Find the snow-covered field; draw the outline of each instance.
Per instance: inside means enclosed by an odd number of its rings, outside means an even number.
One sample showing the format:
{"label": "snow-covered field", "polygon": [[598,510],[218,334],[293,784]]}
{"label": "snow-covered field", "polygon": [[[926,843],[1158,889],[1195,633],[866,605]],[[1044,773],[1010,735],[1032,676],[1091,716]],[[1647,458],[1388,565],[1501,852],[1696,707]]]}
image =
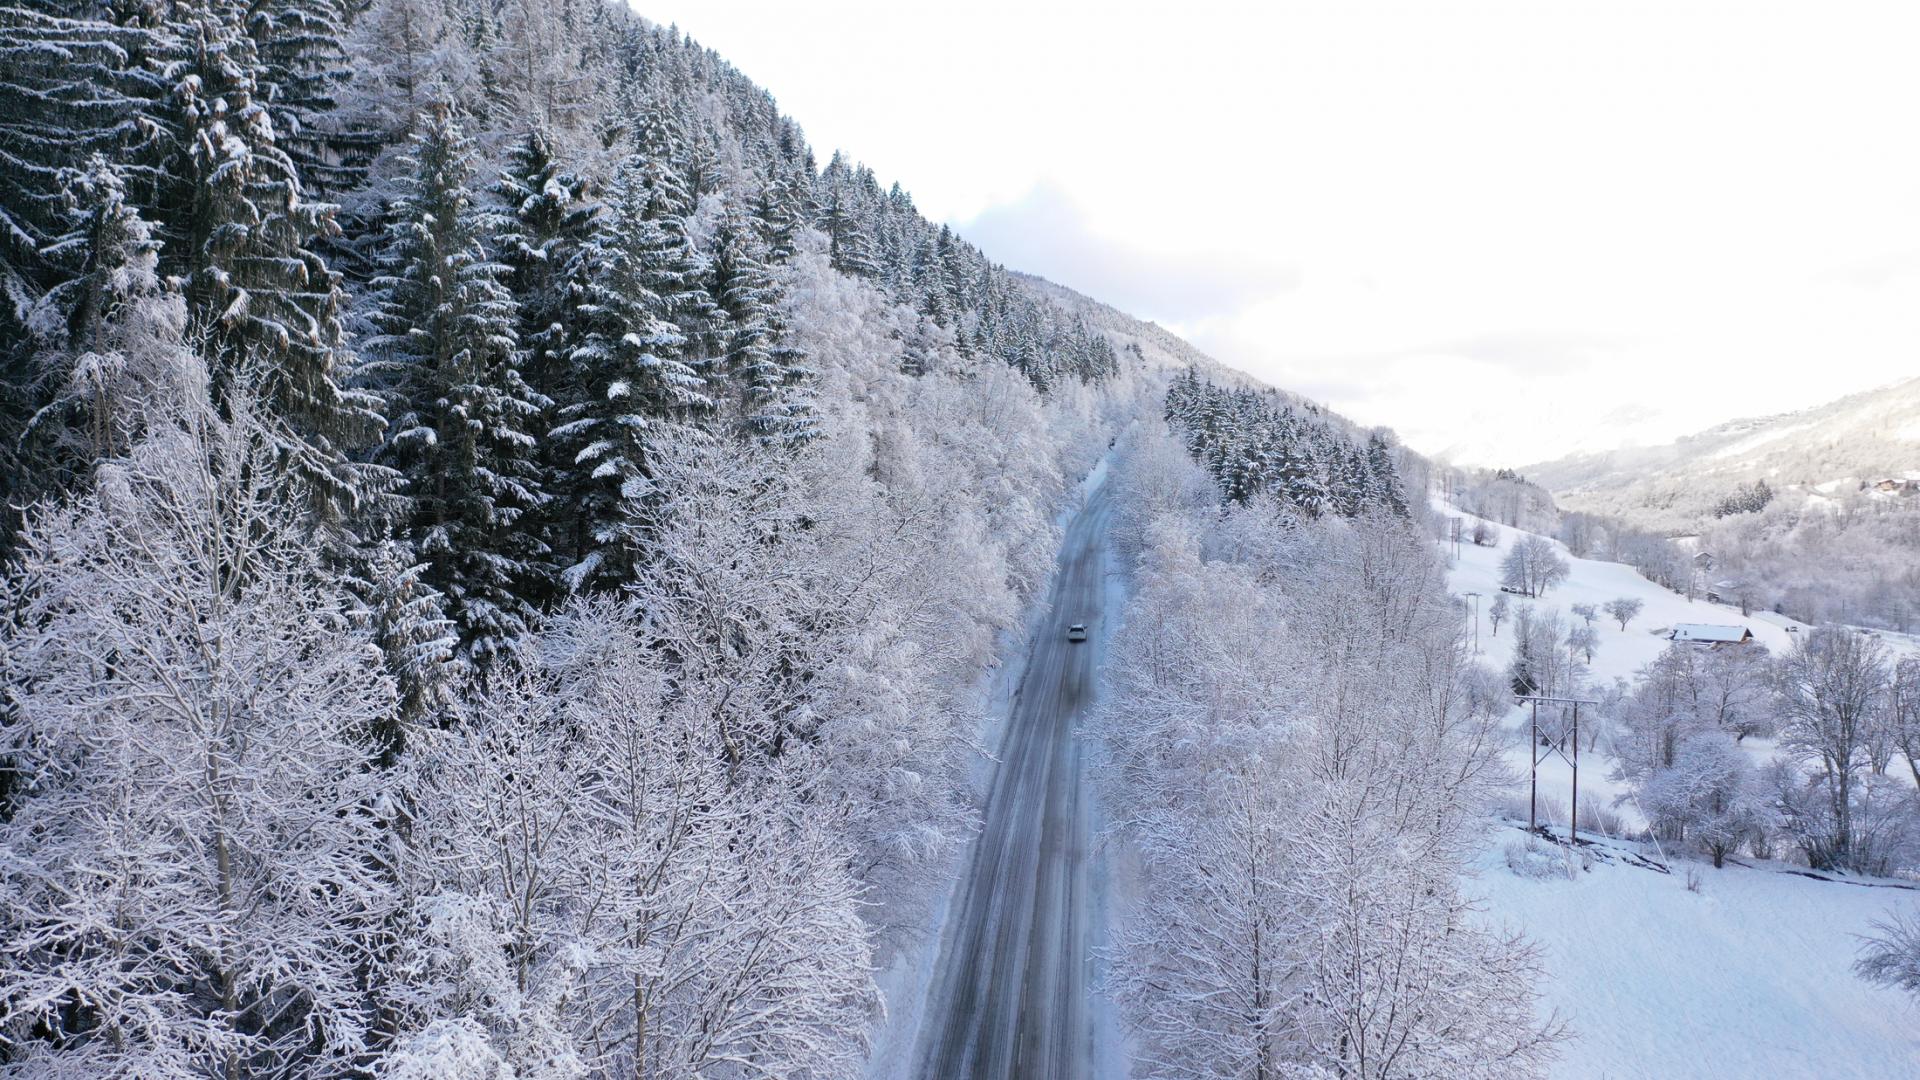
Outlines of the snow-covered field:
{"label": "snow-covered field", "polygon": [[[1770,864],[1714,870],[1710,864],[1668,859],[1668,875],[1620,862],[1598,861],[1571,879],[1539,880],[1514,875],[1505,865],[1502,848],[1522,830],[1505,825],[1496,832],[1473,889],[1483,896],[1491,919],[1523,930],[1544,950],[1546,1003],[1570,1023],[1572,1036],[1551,1075],[1564,1080],[1628,1080],[1632,1078],[1812,1078],[1856,1080],[1920,1076],[1920,1014],[1899,992],[1866,983],[1849,970],[1861,933],[1892,904],[1920,900],[1916,892],[1807,878]],[[1639,849],[1639,845],[1601,842],[1604,849]],[[1701,884],[1697,893],[1687,889],[1689,868]]]}
{"label": "snow-covered field", "polygon": [[[1503,850],[1524,831],[1505,821],[1494,826],[1472,890],[1484,897],[1488,919],[1523,930],[1545,951],[1547,1005],[1571,1023],[1571,1037],[1553,1074],[1557,1078],[1783,1077],[1856,1078],[1920,1076],[1920,1011],[1900,993],[1862,982],[1849,971],[1859,940],[1892,905],[1920,903],[1920,892],[1883,884],[1814,880],[1781,863],[1721,868],[1624,842],[1602,841],[1603,852],[1639,854],[1670,867],[1667,874],[1616,859],[1599,859],[1568,877],[1540,880],[1509,871]],[[1572,605],[1632,597],[1646,605],[1627,630],[1603,618],[1591,673],[1596,680],[1630,679],[1667,646],[1663,630],[1682,622],[1744,625],[1770,650],[1783,651],[1804,628],[1770,612],[1743,619],[1735,608],[1682,598],[1651,583],[1625,565],[1571,558],[1569,580],[1534,604],[1568,611]],[[1450,573],[1450,591],[1482,593],[1480,647],[1488,664],[1503,669],[1511,657],[1510,626],[1492,636],[1485,612],[1499,592],[1499,564],[1510,545],[1527,534],[1501,526],[1499,548],[1479,548],[1463,541]],[[1606,778],[1613,764],[1603,744],[1599,753],[1582,759],[1580,798],[1611,805],[1620,787]],[[1540,766],[1541,801],[1560,808],[1556,831],[1562,830],[1571,777],[1565,765],[1553,758]],[[1518,741],[1510,754],[1525,797],[1526,746]],[[1772,752],[1763,740],[1748,740],[1757,754]],[[1630,804],[1617,809],[1630,821],[1639,817]],[[1688,889],[1689,869],[1700,889]]]}

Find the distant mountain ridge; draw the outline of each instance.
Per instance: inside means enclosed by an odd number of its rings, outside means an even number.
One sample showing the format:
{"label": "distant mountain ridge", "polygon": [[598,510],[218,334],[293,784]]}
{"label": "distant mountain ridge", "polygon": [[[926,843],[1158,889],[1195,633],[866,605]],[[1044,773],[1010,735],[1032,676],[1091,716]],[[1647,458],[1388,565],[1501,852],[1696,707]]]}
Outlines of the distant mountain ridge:
{"label": "distant mountain ridge", "polygon": [[1711,516],[1714,506],[1737,486],[1763,479],[1774,489],[1812,499],[1832,498],[1888,478],[1920,477],[1920,376],[1855,394],[1807,410],[1732,420],[1668,444],[1573,455],[1523,468],[1526,477],[1548,488],[1566,509],[1615,514],[1647,527],[1686,529]]}

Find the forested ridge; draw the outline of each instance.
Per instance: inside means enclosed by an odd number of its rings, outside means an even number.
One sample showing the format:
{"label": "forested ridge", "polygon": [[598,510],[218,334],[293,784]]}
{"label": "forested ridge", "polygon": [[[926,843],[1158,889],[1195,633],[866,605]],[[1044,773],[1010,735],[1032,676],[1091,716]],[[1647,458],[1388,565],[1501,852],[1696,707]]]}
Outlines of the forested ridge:
{"label": "forested ridge", "polygon": [[[1113,347],[914,210],[910,197],[838,155],[818,169],[796,125],[778,114],[771,97],[693,41],[602,4],[25,4],[6,7],[6,244],[9,476],[16,503],[69,485],[97,452],[102,374],[76,371],[114,329],[129,289],[176,283],[218,397],[244,382],[285,425],[286,453],[335,514],[379,515],[382,497],[440,470],[408,447],[451,423],[435,409],[485,416],[490,446],[461,451],[479,462],[525,453],[533,487],[497,495],[525,503],[576,486],[576,466],[613,485],[620,470],[646,470],[640,444],[733,420],[766,437],[804,435],[805,359],[782,339],[778,268],[795,256],[799,228],[825,235],[831,264],[926,317],[902,345],[902,364],[918,370],[936,338],[970,358],[999,358],[1041,388],[1113,375]],[[545,521],[553,549],[530,577],[590,572],[606,500],[586,499],[585,521]],[[632,428],[633,447],[604,446],[589,410]],[[603,390],[619,381],[628,412],[610,411]],[[129,280],[147,254],[153,255],[151,286]],[[454,385],[473,400],[424,407]],[[672,424],[646,436],[622,416]],[[445,354],[416,364],[425,341]]]}

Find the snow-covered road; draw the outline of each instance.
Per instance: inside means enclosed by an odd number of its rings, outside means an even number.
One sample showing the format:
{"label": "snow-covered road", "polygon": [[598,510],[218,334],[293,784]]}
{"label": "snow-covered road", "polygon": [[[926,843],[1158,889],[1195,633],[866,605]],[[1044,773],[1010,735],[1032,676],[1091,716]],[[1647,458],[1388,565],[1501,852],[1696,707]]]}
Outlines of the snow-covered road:
{"label": "snow-covered road", "polygon": [[[1090,884],[1089,811],[1082,742],[1076,732],[1093,694],[1108,612],[1103,611],[1109,509],[1104,492],[1096,486],[1066,529],[1046,617],[1040,621],[1027,668],[1012,703],[981,832],[974,843],[967,875],[958,887],[942,937],[935,980],[920,1038],[916,1077],[1078,1079],[1091,1073],[1093,1026],[1089,990],[1098,911]],[[1065,638],[1069,625],[1086,622],[1092,640],[1076,645]]]}

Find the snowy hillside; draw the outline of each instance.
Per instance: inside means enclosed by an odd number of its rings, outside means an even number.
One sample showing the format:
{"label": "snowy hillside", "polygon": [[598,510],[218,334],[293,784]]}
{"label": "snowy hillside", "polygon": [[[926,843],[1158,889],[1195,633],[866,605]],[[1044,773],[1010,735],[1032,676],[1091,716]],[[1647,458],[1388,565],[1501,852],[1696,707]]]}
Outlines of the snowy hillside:
{"label": "snowy hillside", "polygon": [[1833,494],[1838,486],[1855,488],[1891,477],[1920,476],[1920,377],[1794,413],[1731,421],[1670,444],[1579,455],[1529,466],[1521,471],[1553,492],[1565,508],[1620,515],[1647,527],[1681,530],[1739,485],[1763,478],[1776,489],[1795,488],[1802,493]]}
{"label": "snowy hillside", "polygon": [[[1544,950],[1545,1002],[1571,1024],[1571,1040],[1550,1075],[1563,1078],[1772,1077],[1867,1078],[1914,1074],[1920,1061],[1913,1006],[1898,992],[1864,982],[1850,970],[1861,936],[1894,905],[1916,897],[1910,883],[1808,876],[1804,866],[1741,857],[1724,868],[1655,845],[1601,837],[1582,860],[1564,860],[1546,845],[1528,861],[1536,874],[1515,872],[1509,848],[1525,843],[1527,741],[1519,736],[1528,714],[1517,706],[1508,719],[1517,736],[1506,757],[1519,779],[1504,819],[1493,822],[1470,890],[1483,897],[1488,920],[1522,931]],[[1573,558],[1556,544],[1569,566],[1567,581],[1537,601],[1508,597],[1545,611],[1630,597],[1644,606],[1625,631],[1602,615],[1590,672],[1594,683],[1629,680],[1665,650],[1667,629],[1679,623],[1734,624],[1750,628],[1757,643],[1777,653],[1809,629],[1770,612],[1743,619],[1735,608],[1688,599],[1656,586],[1622,564]],[[1481,593],[1481,657],[1504,672],[1515,647],[1510,618],[1496,637],[1488,628],[1487,608],[1500,593],[1502,558],[1529,533],[1503,528],[1497,548],[1462,543],[1447,583],[1456,596]],[[1644,827],[1645,816],[1631,799],[1615,805],[1626,786],[1608,777],[1617,764],[1608,734],[1593,749],[1583,744],[1579,782],[1582,807],[1610,807],[1633,831]],[[1540,765],[1539,801],[1555,835],[1564,835],[1572,777],[1564,761],[1552,756]],[[1757,761],[1776,755],[1772,741],[1753,737],[1742,745]],[[1890,647],[1912,655],[1913,641],[1888,636]]]}
{"label": "snowy hillside", "polygon": [[[1511,599],[1566,611],[1576,604],[1602,604],[1622,596],[1642,601],[1644,607],[1625,630],[1603,618],[1595,623],[1601,640],[1591,663],[1592,674],[1599,679],[1630,678],[1667,647],[1665,631],[1680,623],[1745,625],[1751,629],[1758,643],[1774,651],[1784,650],[1805,626],[1783,616],[1761,611],[1743,619],[1734,607],[1687,598],[1652,583],[1623,563],[1574,558],[1559,541],[1550,541],[1568,562],[1571,571],[1566,582],[1535,603],[1516,596]],[[1511,634],[1493,635],[1486,625],[1486,609],[1501,592],[1501,563],[1516,541],[1536,534],[1493,524],[1499,539],[1497,546],[1479,547],[1463,540],[1448,580],[1454,594],[1482,593],[1482,630],[1480,642],[1486,662],[1500,669],[1511,658]],[[1470,524],[1480,519],[1441,504],[1436,511],[1463,518]]]}

